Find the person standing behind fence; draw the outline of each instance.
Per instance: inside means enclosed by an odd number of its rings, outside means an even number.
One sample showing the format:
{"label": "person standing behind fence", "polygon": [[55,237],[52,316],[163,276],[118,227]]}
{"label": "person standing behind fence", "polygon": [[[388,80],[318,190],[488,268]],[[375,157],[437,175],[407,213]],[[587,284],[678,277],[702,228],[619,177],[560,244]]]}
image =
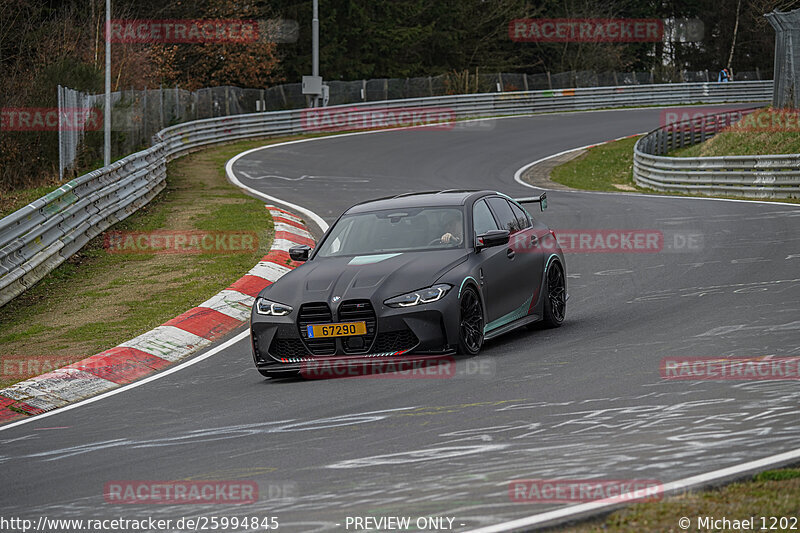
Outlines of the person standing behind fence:
{"label": "person standing behind fence", "polygon": [[727,68],[723,68],[719,73],[718,78],[718,82],[729,82],[730,80],[730,76],[728,71]]}

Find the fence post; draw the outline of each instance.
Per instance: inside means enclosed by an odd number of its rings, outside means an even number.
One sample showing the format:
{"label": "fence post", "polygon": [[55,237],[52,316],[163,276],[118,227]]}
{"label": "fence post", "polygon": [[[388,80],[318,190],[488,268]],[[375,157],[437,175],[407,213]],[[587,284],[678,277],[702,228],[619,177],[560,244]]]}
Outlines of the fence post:
{"label": "fence post", "polygon": [[148,134],[147,125],[147,116],[148,112],[147,103],[147,94],[148,90],[146,84],[143,93],[143,134],[146,140],[150,138]]}
{"label": "fence post", "polygon": [[130,147],[128,151],[130,153],[134,152],[139,143],[139,137],[135,133],[137,129],[134,122],[134,108],[135,98],[133,85],[131,86],[129,91],[130,97],[130,112],[128,113],[129,117],[130,125],[130,134],[129,136],[131,139]]}
{"label": "fence post", "polygon": [[179,87],[176,85],[174,89],[175,106],[175,116],[179,123],[183,121],[183,111],[180,100]]}
{"label": "fence post", "polygon": [[551,77],[549,70],[547,72],[546,70],[548,83],[548,87],[551,91],[553,89]]}
{"label": "fence post", "polygon": [[62,85],[57,85],[58,115],[58,138],[59,160],[59,181],[63,181],[64,167],[63,140],[62,113],[63,104]]}
{"label": "fence post", "polygon": [[159,88],[159,131],[164,128],[164,123],[163,102],[163,93],[162,86],[160,83]]}
{"label": "fence post", "polygon": [[283,84],[282,84],[278,86],[279,88],[283,103],[283,107],[287,109],[288,105],[285,93],[283,88]]}
{"label": "fence post", "polygon": [[384,78],[384,100],[388,100],[388,78]]}

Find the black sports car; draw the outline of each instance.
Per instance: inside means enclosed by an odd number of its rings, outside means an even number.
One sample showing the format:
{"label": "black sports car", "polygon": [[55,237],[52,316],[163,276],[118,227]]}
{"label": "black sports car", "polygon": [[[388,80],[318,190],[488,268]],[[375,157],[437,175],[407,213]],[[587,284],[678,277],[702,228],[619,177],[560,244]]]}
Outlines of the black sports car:
{"label": "black sports car", "polygon": [[541,321],[552,328],[563,323],[567,301],[565,259],[553,232],[519,205],[526,202],[538,202],[542,210],[546,207],[546,196],[514,200],[498,192],[450,190],[404,194],[357,204],[338,217],[314,249],[300,245],[289,250],[292,260],[306,262],[260,292],[252,309],[251,334],[255,364],[262,374],[271,378],[297,375],[302,364],[330,357],[356,359],[451,353],[478,354],[484,341],[523,325]]}

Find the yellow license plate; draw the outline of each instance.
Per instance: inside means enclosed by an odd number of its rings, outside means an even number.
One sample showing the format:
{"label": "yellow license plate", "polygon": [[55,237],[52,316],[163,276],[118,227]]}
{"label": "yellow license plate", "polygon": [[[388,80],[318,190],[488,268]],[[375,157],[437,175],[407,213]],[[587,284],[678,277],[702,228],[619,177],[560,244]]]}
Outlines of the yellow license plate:
{"label": "yellow license plate", "polygon": [[362,335],[366,335],[366,324],[363,320],[358,322],[307,325],[307,333],[309,338],[340,337],[347,336]]}

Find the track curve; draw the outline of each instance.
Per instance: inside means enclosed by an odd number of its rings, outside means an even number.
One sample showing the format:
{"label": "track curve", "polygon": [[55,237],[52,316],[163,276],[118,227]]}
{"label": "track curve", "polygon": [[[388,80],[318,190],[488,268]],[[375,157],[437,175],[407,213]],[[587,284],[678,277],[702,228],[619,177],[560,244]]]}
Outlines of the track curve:
{"label": "track curve", "polygon": [[[558,330],[516,332],[489,343],[479,357],[458,362],[459,368],[482,364],[494,374],[441,380],[383,379],[269,382],[253,370],[248,341],[244,339],[186,369],[111,398],[0,432],[0,458],[4,490],[0,502],[5,516],[102,517],[139,514],[172,518],[205,514],[278,516],[283,531],[343,530],[346,515],[452,516],[456,531],[494,523],[561,506],[511,503],[507,482],[522,478],[676,479],[794,449],[800,435],[798,382],[666,382],[659,378],[659,363],[664,356],[800,356],[800,208],[791,205],[552,191],[543,220],[555,229],[653,229],[702,235],[702,247],[687,251],[629,254],[568,254],[569,300],[566,323]],[[646,109],[551,115],[484,121],[450,131],[407,130],[323,138],[255,151],[235,161],[232,169],[245,185],[310,209],[329,222],[357,200],[418,189],[494,188],[515,196],[532,192],[512,179],[515,172],[530,161],[571,148],[656,128],[661,110]],[[247,506],[122,506],[103,503],[103,484],[112,480],[186,479],[255,479],[263,489],[260,502]],[[291,499],[270,498],[270,485],[292,486]]]}

